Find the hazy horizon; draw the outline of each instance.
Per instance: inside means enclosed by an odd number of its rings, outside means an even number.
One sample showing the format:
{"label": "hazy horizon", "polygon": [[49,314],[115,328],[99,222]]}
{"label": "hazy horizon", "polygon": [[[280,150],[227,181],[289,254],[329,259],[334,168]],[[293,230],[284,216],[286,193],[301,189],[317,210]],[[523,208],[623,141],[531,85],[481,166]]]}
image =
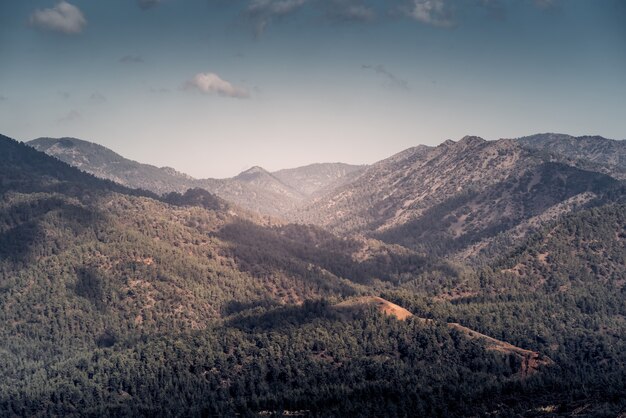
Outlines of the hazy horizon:
{"label": "hazy horizon", "polygon": [[[367,162],[349,162],[337,160],[319,161],[315,161],[298,165],[273,168],[267,167],[260,164],[254,164],[244,167],[230,175],[223,176],[219,177],[215,176],[196,176],[183,168],[174,166],[166,163],[161,165],[142,160],[140,155],[138,158],[133,158],[123,154],[117,150],[107,147],[109,149],[125,158],[139,163],[151,165],[162,168],[172,168],[179,172],[189,175],[197,179],[205,179],[210,178],[221,179],[232,178],[243,172],[256,167],[260,167],[272,173],[282,170],[287,170],[319,164],[335,164],[340,163],[354,165],[370,165],[388,158],[409,148],[415,147],[420,145],[437,146],[448,140],[457,142],[464,137],[459,138],[450,138],[442,139],[440,142],[429,144],[422,143],[410,145],[410,146]],[[50,139],[60,139],[65,138],[82,140],[105,146],[98,142],[81,138],[63,136]],[[501,139],[514,139],[520,137],[515,137],[485,138],[479,135],[467,135],[470,136],[477,136],[489,141],[495,141]],[[40,137],[31,139],[21,140],[25,143],[35,139],[44,138],[51,138],[49,137]],[[535,132],[528,135],[541,134],[551,134],[546,132]],[[550,132],[556,134],[572,135],[565,132]],[[582,134],[577,136],[594,136],[598,134]],[[606,138],[614,140],[626,140],[618,138]],[[19,138],[14,138],[20,140]]]}
{"label": "hazy horizon", "polygon": [[23,141],[39,137],[74,137],[98,143],[132,160],[176,169],[199,178],[225,178],[257,165],[271,171],[327,161],[366,165],[418,144],[434,145],[471,134],[490,139],[518,137],[543,132],[559,132],[575,135],[598,135],[618,139],[626,138],[626,26],[626,3],[615,0],[592,2],[581,0],[475,0],[396,0],[389,2],[362,0],[187,0],[114,0],[107,2],[38,0],[30,2],[3,2],[0,6],[0,121],[2,133]]}

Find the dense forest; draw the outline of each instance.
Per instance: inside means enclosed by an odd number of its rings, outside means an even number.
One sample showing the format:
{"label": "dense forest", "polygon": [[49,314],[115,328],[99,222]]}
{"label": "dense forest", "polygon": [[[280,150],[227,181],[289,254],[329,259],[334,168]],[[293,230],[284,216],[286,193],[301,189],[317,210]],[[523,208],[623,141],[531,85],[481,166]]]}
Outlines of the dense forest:
{"label": "dense forest", "polygon": [[[339,236],[319,227],[284,222],[246,212],[200,189],[159,196],[93,177],[18,142],[0,136],[0,416],[250,416],[279,415],[324,416],[617,416],[626,410],[626,209],[622,185],[607,176],[557,167],[571,176],[534,194],[535,201],[519,200],[520,218],[534,215],[537,207],[593,189],[597,193],[592,204],[544,223],[513,245],[504,234],[507,228],[490,230],[491,252],[469,262],[438,256],[456,250],[454,240],[446,241],[445,218],[433,212],[431,221],[411,224],[400,240],[398,231],[390,231],[384,242],[361,236]],[[337,304],[364,295],[378,295],[414,313],[403,321],[369,305],[362,309],[337,309]],[[550,360],[526,373],[518,356],[492,349],[470,330],[537,353]],[[432,210],[461,210],[475,195],[448,202]],[[509,190],[527,190],[524,177]],[[469,334],[448,325],[453,322],[470,329]],[[555,166],[543,166],[547,180]]]}

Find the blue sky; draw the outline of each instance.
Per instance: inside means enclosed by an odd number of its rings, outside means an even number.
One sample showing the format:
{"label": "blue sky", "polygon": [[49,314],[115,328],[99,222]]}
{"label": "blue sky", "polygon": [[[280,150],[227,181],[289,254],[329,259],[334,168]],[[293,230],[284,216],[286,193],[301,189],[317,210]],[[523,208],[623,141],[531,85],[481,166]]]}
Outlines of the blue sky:
{"label": "blue sky", "polygon": [[594,134],[621,139],[626,137],[626,2],[619,0],[106,0],[34,1],[0,0],[0,132],[24,141],[41,136],[72,136],[100,143],[132,159],[161,166],[171,166],[198,177],[226,177],[257,164],[272,170],[323,161],[370,163],[417,144],[433,144],[471,134],[493,139],[543,132]]}

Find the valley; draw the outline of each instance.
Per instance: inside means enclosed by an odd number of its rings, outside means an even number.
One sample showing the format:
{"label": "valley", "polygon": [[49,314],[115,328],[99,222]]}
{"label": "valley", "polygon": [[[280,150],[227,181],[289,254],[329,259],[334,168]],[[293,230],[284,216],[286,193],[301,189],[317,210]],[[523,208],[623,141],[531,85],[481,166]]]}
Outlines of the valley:
{"label": "valley", "polygon": [[[605,168],[592,172],[584,162],[555,161],[513,140],[486,141],[472,136],[433,147],[416,147],[366,167],[322,164],[274,173],[255,167],[211,190],[186,175],[127,161],[100,146],[76,140],[38,140],[27,145],[2,136],[0,227],[1,292],[0,297],[4,362],[0,406],[8,414],[27,415],[43,407],[49,414],[85,411],[92,415],[145,415],[156,409],[176,415],[301,410],[310,414],[405,413],[416,410],[425,415],[473,415],[495,409],[525,415],[551,404],[566,414],[585,398],[594,411],[619,409],[624,356],[626,200],[620,176],[610,177],[615,166],[595,157]],[[237,182],[255,193],[239,195],[245,205],[221,192]],[[130,179],[148,179],[156,169],[168,182],[145,183],[143,190]],[[121,163],[133,165],[136,175],[119,182]],[[273,209],[264,212],[257,202],[273,202]],[[447,397],[445,412],[440,409],[444,391]],[[407,401],[389,403],[398,395]],[[49,144],[45,154],[35,150]]]}
{"label": "valley", "polygon": [[279,418],[626,418],[626,0],[132,0],[118,1],[54,0],[0,1],[0,418]]}

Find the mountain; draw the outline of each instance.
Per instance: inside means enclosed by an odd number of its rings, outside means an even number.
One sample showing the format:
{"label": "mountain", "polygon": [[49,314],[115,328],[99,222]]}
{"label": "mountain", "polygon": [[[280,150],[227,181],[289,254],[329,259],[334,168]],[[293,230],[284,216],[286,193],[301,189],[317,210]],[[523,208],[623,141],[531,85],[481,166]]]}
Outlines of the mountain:
{"label": "mountain", "polygon": [[509,239],[508,246],[542,225],[567,213],[591,206],[599,205],[609,200],[621,187],[618,181],[601,173],[584,171],[562,164],[549,162],[530,167],[500,182],[481,190],[467,192],[453,197],[426,210],[420,217],[371,235],[388,242],[396,243],[412,248],[418,248],[431,254],[453,254],[459,252],[462,258],[495,255],[505,239]]}
{"label": "mountain", "polygon": [[537,151],[528,149],[511,140],[486,141],[477,137],[465,137],[457,142],[449,140],[436,147],[421,146],[409,149],[370,166],[352,182],[315,199],[309,206],[294,213],[292,219],[319,224],[338,233],[361,233],[431,254],[449,255],[453,253],[462,254],[471,247],[479,245],[473,252],[481,251],[496,237],[504,233],[525,235],[534,223],[539,223],[554,219],[564,213],[586,205],[598,204],[620,186],[617,180],[604,174],[581,169],[557,162]]}
{"label": "mountain", "polygon": [[192,186],[194,179],[171,168],[165,167],[161,168],[146,164],[139,163],[125,158],[105,147],[94,143],[74,138],[38,138],[26,143],[34,148],[93,175],[110,180],[128,187],[149,190],[155,193],[160,194],[173,191],[182,192]]}
{"label": "mountain", "polygon": [[613,175],[618,175],[622,178],[626,178],[626,141],[622,140],[615,140],[604,138],[600,136],[584,136],[576,137],[564,134],[547,133],[533,135],[516,139],[517,142],[526,147],[543,151],[555,155],[562,156],[575,161],[587,161],[601,167],[606,167],[612,171]]}
{"label": "mountain", "polygon": [[[270,223],[241,211],[200,189],[158,198],[92,176],[9,138],[0,137],[0,175],[3,187],[0,196],[0,332],[4,345],[0,389],[1,415],[152,415],[157,411],[184,415],[306,410],[321,414],[352,414],[358,410],[387,408],[390,393],[411,395],[401,409],[434,411],[438,402],[430,388],[456,387],[457,396],[466,393],[481,409],[483,387],[503,380],[515,385],[517,365],[508,354],[492,353],[482,341],[468,338],[444,326],[431,326],[418,321],[401,322],[367,311],[345,318],[320,297],[339,300],[398,283],[401,275],[452,269],[443,263],[429,260],[404,249],[371,240],[340,238],[316,227]],[[387,380],[390,372],[398,377],[406,389],[392,388]],[[445,365],[428,371],[424,365],[445,360]],[[445,406],[451,411],[463,410],[460,402]],[[325,381],[330,390],[319,390],[318,381]],[[344,401],[335,394],[348,387]],[[456,384],[460,375],[466,384]]]}
{"label": "mountain", "polygon": [[[360,284],[376,280],[395,281],[399,273],[423,269],[426,265],[437,269],[437,264],[404,249],[373,241],[340,238],[316,227],[272,222],[232,205],[202,189],[191,189],[182,194],[173,192],[162,197],[126,188],[110,181],[99,179],[11,139],[0,137],[2,217],[3,221],[0,231],[0,253],[2,261],[19,268],[25,281],[45,271],[64,271],[63,277],[50,277],[36,282],[42,285],[51,278],[67,281],[64,286],[74,286],[84,270],[90,270],[86,280],[106,281],[108,295],[101,295],[110,303],[111,313],[129,311],[132,318],[147,311],[134,309],[155,303],[164,315],[175,315],[176,305],[163,295],[168,293],[189,309],[186,313],[206,318],[218,317],[228,300],[222,296],[230,293],[233,299],[239,291],[244,299],[253,295],[260,300],[293,303],[312,296],[354,294]],[[134,290],[130,299],[126,293],[133,287],[134,276],[147,291]],[[149,301],[156,290],[163,292],[158,301]],[[29,294],[51,290],[34,286]],[[59,297],[64,300],[75,295],[64,291]],[[96,306],[106,302],[98,299]],[[178,318],[184,323],[185,314]]]}
{"label": "mountain", "polygon": [[173,192],[183,193],[190,188],[202,188],[242,207],[266,215],[281,216],[296,209],[313,193],[335,183],[339,185],[342,179],[348,180],[350,174],[360,169],[360,167],[343,164],[319,164],[271,173],[260,167],[253,167],[232,178],[222,179],[197,179],[167,167],[158,167],[129,160],[101,145],[74,138],[38,138],[27,143],[33,147],[95,176],[111,180],[128,187],[148,190],[158,194]]}
{"label": "mountain", "polygon": [[[375,229],[359,229],[359,236],[328,231],[320,226],[291,224],[247,211],[201,188],[159,195],[100,179],[16,141],[0,136],[0,339],[0,416],[244,416],[269,415],[350,416],[577,416],[617,416],[624,407],[626,335],[625,273],[626,205],[622,183],[604,174],[571,166],[509,140],[488,142],[472,137],[434,147],[415,147],[365,169],[354,181],[337,189],[367,195],[356,187],[371,178],[370,205],[381,196],[391,199],[371,213],[352,201],[355,217],[374,216]],[[238,183],[267,187],[275,181],[272,174],[256,168],[243,173]],[[478,244],[485,244],[493,253],[471,265],[456,255]],[[464,219],[461,237],[468,237],[468,243],[444,242],[466,210],[475,215]],[[420,197],[399,212],[390,204],[397,196],[409,197]],[[515,239],[504,240],[518,228],[524,229]],[[418,175],[434,183],[420,187]],[[505,234],[488,232],[505,224]],[[339,200],[341,210],[352,210]]]}
{"label": "mountain", "polygon": [[317,199],[307,208],[298,213],[299,218],[345,232],[371,231],[402,223],[418,216],[426,209],[463,191],[466,185],[476,189],[495,183],[509,175],[517,162],[523,155],[522,151],[511,141],[491,143],[476,137],[465,137],[457,143],[449,140],[434,148],[421,146],[409,149],[370,166],[352,182]]}

